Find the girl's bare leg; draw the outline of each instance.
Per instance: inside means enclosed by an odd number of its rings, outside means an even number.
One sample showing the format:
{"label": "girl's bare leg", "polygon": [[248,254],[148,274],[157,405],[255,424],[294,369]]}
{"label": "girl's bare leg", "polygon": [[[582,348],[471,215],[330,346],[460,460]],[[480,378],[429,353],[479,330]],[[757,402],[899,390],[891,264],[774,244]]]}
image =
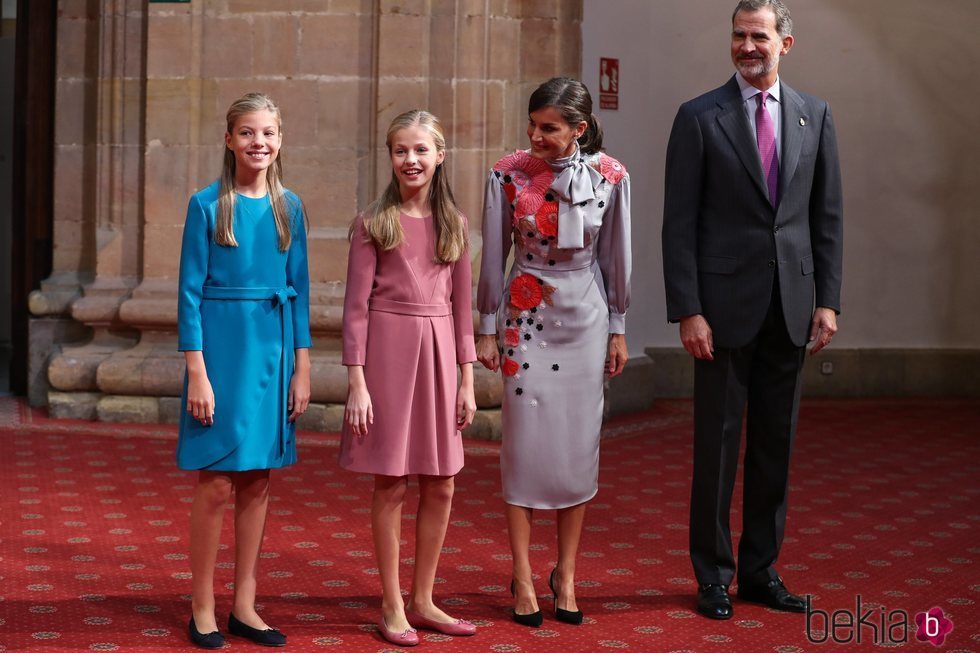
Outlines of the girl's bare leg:
{"label": "girl's bare leg", "polygon": [[396,633],[405,631],[410,627],[404,612],[404,602],[401,592],[399,577],[401,518],[403,505],[407,487],[407,478],[375,475],[375,484],[372,507],[372,532],[382,586],[382,614],[388,629]]}
{"label": "girl's bare leg", "polygon": [[233,484],[230,474],[220,472],[200,471],[190,515],[189,553],[192,578],[192,614],[198,631],[205,634],[218,630],[215,616],[214,573],[225,507],[231,495]]}
{"label": "girl's bare leg", "polygon": [[252,470],[237,473],[235,477],[235,515],[236,549],[235,584],[233,613],[237,619],[249,626],[262,630],[269,627],[255,611],[257,584],[257,571],[267,514],[269,496],[270,470]]}
{"label": "girl's bare leg", "polygon": [[427,476],[419,475],[420,498],[416,526],[416,549],[413,587],[407,605],[409,609],[429,619],[440,622],[450,623],[455,620],[435,605],[433,599],[433,587],[440,555],[448,525],[454,491],[454,476]]}

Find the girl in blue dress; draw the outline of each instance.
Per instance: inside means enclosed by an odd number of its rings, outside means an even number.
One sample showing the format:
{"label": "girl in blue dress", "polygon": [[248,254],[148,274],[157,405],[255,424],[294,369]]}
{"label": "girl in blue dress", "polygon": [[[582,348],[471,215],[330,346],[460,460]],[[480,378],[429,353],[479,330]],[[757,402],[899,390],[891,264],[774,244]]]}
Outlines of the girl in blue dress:
{"label": "girl in blue dress", "polygon": [[301,200],[283,187],[279,152],[282,138],[280,110],[268,96],[251,92],[233,103],[227,113],[226,148],[221,178],[190,198],[182,241],[178,303],[179,350],[185,352],[186,370],[177,454],[179,468],[200,471],[190,516],[190,562],[193,579],[190,639],[202,648],[220,648],[225,643],[215,620],[214,571],[225,505],[234,491],[236,546],[234,600],[228,623],[229,632],[264,645],[283,646],[287,637],[269,626],[255,611],[257,567],[268,506],[270,470],[296,462],[295,419],[307,409],[310,393],[309,273],[307,259],[305,217]]}

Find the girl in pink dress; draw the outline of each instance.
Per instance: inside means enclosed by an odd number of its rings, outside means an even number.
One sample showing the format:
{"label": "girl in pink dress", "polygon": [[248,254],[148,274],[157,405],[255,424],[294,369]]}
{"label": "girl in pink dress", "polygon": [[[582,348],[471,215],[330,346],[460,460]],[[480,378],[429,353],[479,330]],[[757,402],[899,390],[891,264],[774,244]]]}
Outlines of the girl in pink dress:
{"label": "girl in pink dress", "polygon": [[[408,647],[420,642],[415,628],[425,628],[452,635],[473,635],[474,625],[451,617],[434,604],[432,594],[437,565],[450,514],[455,475],[464,464],[460,429],[471,424],[475,411],[472,362],[476,360],[473,333],[471,274],[466,221],[455,204],[443,165],[447,150],[442,128],[433,114],[415,109],[395,117],[385,139],[392,163],[392,179],[382,196],[352,222],[343,321],[343,364],[347,366],[349,383],[339,462],[347,470],[375,474],[371,525],[382,585],[382,615],[378,625],[382,636],[391,643]],[[406,604],[399,588],[399,550],[401,515],[409,474],[418,474],[420,496],[416,525],[416,546],[413,587]],[[462,375],[457,391],[457,364]]]}

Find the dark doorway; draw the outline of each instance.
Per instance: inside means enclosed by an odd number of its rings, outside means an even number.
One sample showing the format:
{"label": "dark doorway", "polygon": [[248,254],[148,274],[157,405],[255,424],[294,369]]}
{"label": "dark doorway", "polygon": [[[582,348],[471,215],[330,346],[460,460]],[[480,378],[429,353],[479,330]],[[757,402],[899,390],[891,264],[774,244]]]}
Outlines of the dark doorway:
{"label": "dark doorway", "polygon": [[[5,92],[0,103],[0,150],[4,159],[0,167],[0,237],[9,254],[2,257],[5,266],[0,275],[6,292],[0,296],[4,316],[0,322],[0,381],[6,382],[0,390],[22,395],[26,392],[28,349],[28,296],[51,271],[53,237],[53,165],[55,57],[57,1],[1,0],[2,4],[3,44],[0,66],[4,89],[13,88],[13,93]],[[13,57],[6,54],[12,47]]]}
{"label": "dark doorway", "polygon": [[9,392],[10,386],[9,369],[12,349],[11,282],[12,191],[13,139],[13,96],[15,64],[16,0],[0,0],[0,90],[0,167],[0,309],[0,395]]}

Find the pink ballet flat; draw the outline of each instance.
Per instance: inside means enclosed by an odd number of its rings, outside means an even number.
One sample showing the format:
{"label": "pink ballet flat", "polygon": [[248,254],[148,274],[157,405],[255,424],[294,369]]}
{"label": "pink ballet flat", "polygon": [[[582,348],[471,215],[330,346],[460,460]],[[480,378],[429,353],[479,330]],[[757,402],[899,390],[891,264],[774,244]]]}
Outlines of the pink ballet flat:
{"label": "pink ballet flat", "polygon": [[388,627],[383,616],[378,625],[381,635],[390,643],[400,646],[410,647],[418,645],[420,641],[415,628],[410,628],[402,632],[398,633],[391,631]]}
{"label": "pink ballet flat", "polygon": [[456,636],[473,636],[476,632],[476,626],[470,622],[460,619],[456,619],[452,622],[438,622],[425,617],[414,611],[406,610],[406,618],[413,627],[431,630],[447,635]]}

